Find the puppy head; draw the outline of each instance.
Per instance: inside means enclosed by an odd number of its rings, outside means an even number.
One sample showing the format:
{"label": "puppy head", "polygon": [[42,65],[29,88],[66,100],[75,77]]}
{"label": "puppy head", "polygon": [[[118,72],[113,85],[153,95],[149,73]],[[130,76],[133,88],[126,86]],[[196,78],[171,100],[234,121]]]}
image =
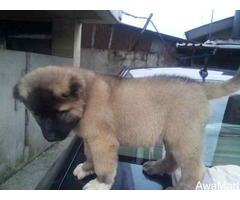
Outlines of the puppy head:
{"label": "puppy head", "polygon": [[31,72],[25,76],[14,86],[13,93],[14,98],[23,102],[33,115],[41,128],[44,137],[49,141],[59,141],[65,139],[72,129],[77,126],[82,116],[85,105],[85,95],[86,83],[82,77],[72,68],[62,67],[55,67],[52,66],[48,67],[40,68]]}

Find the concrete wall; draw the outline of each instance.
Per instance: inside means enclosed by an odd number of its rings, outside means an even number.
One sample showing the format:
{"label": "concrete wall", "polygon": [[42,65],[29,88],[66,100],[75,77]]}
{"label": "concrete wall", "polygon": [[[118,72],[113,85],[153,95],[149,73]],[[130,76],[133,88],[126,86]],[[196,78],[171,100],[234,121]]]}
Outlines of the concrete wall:
{"label": "concrete wall", "polygon": [[18,104],[13,100],[12,95],[12,89],[17,80],[23,75],[25,69],[26,61],[26,53],[22,52],[14,52],[10,51],[0,50],[0,103],[0,166],[0,181],[10,174],[10,173],[24,162],[24,155],[25,145],[24,147],[25,139],[25,110],[23,105]]}
{"label": "concrete wall", "polygon": [[0,183],[10,175],[20,168],[29,161],[33,159],[51,145],[52,143],[47,142],[43,137],[38,126],[30,113],[25,108],[22,104],[16,101],[12,98],[12,89],[16,82],[28,71],[30,71],[39,67],[50,65],[72,65],[72,59],[69,59],[52,56],[30,53],[4,50],[0,50],[0,122]]}
{"label": "concrete wall", "polygon": [[114,74],[118,74],[122,70],[127,67],[140,67],[144,66],[145,67],[158,66],[162,65],[175,66],[179,64],[169,53],[165,52],[161,54],[156,53],[138,52],[129,51],[115,50],[104,50],[89,48],[84,48],[81,52],[81,67],[92,70],[104,73]]}

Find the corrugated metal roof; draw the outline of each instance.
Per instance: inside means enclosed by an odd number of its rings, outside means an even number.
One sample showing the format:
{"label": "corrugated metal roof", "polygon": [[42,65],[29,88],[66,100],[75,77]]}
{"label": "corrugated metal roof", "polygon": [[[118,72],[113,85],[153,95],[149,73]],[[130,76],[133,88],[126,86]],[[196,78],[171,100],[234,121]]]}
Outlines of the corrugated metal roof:
{"label": "corrugated metal roof", "polygon": [[121,25],[117,26],[115,26],[113,37],[111,48],[111,49],[124,50],[131,50],[131,47],[137,36],[137,34],[136,30],[131,29],[128,27],[124,27]]}
{"label": "corrugated metal roof", "polygon": [[95,38],[94,47],[98,49],[108,49],[108,48],[110,37],[112,27],[113,26],[109,25],[103,24],[105,25],[97,25],[96,27]]}
{"label": "corrugated metal roof", "polygon": [[92,36],[93,26],[92,24],[84,24],[82,28],[82,39],[81,43],[82,47],[87,48],[91,48],[91,40]]}
{"label": "corrugated metal roof", "polygon": [[[89,47],[100,49],[109,49],[107,48],[118,50],[128,50],[130,51],[133,45],[137,39],[142,29],[124,24],[106,25],[108,24],[83,24],[82,43],[82,48],[91,48]],[[152,44],[155,39],[159,37],[157,33],[147,30],[146,30],[142,36],[135,51],[143,51],[150,52]],[[182,42],[187,41],[179,38],[178,38],[162,34],[162,36],[166,41],[177,42]]]}

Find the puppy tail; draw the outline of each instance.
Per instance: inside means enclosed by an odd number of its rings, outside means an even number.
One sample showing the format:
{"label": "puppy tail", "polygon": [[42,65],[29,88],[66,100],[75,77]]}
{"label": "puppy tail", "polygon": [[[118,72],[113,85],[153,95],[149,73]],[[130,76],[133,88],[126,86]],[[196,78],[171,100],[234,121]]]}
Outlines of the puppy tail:
{"label": "puppy tail", "polygon": [[203,89],[206,95],[209,100],[218,98],[229,95],[232,93],[236,92],[236,91],[240,90],[240,67],[239,69],[236,76],[235,76],[231,79],[227,81],[220,83],[202,83]]}

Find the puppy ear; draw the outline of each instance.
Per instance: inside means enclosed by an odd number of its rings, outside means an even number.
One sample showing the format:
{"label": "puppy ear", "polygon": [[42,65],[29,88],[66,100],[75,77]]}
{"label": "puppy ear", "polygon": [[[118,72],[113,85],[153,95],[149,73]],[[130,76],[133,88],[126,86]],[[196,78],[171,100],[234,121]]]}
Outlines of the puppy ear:
{"label": "puppy ear", "polygon": [[19,87],[20,83],[19,82],[16,84],[15,85],[13,88],[13,98],[18,100],[22,102],[23,102],[23,98],[20,94],[19,91]]}
{"label": "puppy ear", "polygon": [[70,83],[70,87],[69,85],[70,89],[70,96],[73,97],[78,97],[78,96],[80,92],[81,91],[79,91],[81,86],[79,82],[73,78],[71,78]]}
{"label": "puppy ear", "polygon": [[84,82],[79,79],[78,77],[74,76],[72,76],[69,81],[69,87],[68,85],[69,89],[68,92],[63,94],[62,95],[63,98],[74,99],[78,98],[83,95],[82,94],[85,88],[85,86]]}

